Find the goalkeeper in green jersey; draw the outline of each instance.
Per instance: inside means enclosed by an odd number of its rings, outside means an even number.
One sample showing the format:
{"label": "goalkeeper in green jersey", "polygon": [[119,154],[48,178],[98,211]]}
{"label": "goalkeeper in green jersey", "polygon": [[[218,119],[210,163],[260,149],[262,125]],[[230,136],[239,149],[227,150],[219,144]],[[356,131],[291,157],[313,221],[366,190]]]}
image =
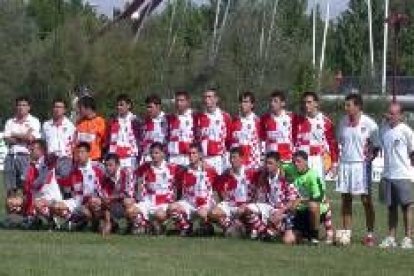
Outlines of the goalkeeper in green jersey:
{"label": "goalkeeper in green jersey", "polygon": [[330,207],[326,197],[326,187],[325,182],[321,179],[316,171],[308,167],[308,156],[306,152],[302,151],[299,151],[293,154],[293,164],[284,164],[282,168],[286,179],[297,187],[301,195],[302,199],[301,203],[297,208],[297,212],[295,218],[295,227],[302,235],[310,240],[314,243],[318,243],[318,231],[320,223],[324,224],[326,232],[326,242],[330,244],[333,242],[333,237],[332,216]]}

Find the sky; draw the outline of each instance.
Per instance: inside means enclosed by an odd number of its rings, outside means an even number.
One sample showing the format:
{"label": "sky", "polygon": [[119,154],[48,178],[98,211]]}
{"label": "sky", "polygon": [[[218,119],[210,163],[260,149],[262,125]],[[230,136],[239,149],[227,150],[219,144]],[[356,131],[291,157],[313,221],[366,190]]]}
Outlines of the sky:
{"label": "sky", "polygon": [[[92,4],[96,4],[99,12],[111,16],[112,14],[112,9],[115,7],[122,7],[126,1],[127,0],[85,0]],[[347,8],[348,2],[350,0],[330,0],[331,2],[331,18],[335,17]],[[324,6],[327,0],[316,0],[321,3],[322,3],[323,9],[322,7],[322,12],[324,15],[325,11],[325,10]],[[203,2],[203,0],[202,0],[198,0],[196,1]],[[309,3],[313,3],[311,2],[313,1],[309,0]]]}

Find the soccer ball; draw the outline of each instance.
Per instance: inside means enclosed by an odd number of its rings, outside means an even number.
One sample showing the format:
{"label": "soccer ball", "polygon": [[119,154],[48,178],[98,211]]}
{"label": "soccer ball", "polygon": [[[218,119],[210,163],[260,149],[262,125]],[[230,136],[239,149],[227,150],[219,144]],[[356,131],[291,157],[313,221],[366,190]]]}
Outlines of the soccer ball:
{"label": "soccer ball", "polygon": [[351,242],[351,236],[350,231],[344,230],[336,230],[335,237],[335,244],[339,246],[345,246],[350,244]]}

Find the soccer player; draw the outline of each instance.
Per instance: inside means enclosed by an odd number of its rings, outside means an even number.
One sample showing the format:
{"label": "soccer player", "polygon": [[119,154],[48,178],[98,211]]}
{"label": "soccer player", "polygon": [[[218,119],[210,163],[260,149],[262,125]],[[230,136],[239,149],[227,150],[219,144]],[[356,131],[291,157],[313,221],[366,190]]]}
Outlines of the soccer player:
{"label": "soccer player", "polygon": [[260,166],[262,148],[261,150],[260,129],[260,118],[253,112],[255,101],[255,95],[251,92],[244,92],[239,96],[240,110],[240,115],[234,118],[232,122],[232,130],[230,140],[230,148],[238,147],[242,150],[243,164],[248,168],[259,168]]}
{"label": "soccer player", "polygon": [[345,109],[346,115],[340,122],[339,126],[338,141],[341,149],[338,173],[338,179],[336,187],[336,191],[342,194],[341,218],[343,230],[346,230],[346,235],[351,237],[352,219],[352,199],[354,195],[360,195],[364,207],[366,220],[367,233],[362,242],[369,247],[375,244],[374,230],[375,214],[371,196],[371,165],[372,161],[376,156],[379,150],[378,127],[374,120],[362,112],[363,102],[361,95],[357,94],[349,94],[345,99]]}
{"label": "soccer player", "polygon": [[126,216],[133,226],[132,232],[136,234],[146,233],[152,227],[156,235],[162,233],[163,224],[167,219],[167,212],[168,205],[176,200],[176,180],[178,167],[173,164],[168,164],[165,160],[164,145],[158,142],[154,142],[150,147],[151,160],[139,166],[136,172],[139,201],[138,203],[128,205],[126,211]]}
{"label": "soccer player", "polygon": [[211,220],[217,222],[223,230],[225,234],[232,233],[232,228],[236,229],[242,224],[243,218],[247,204],[254,202],[255,198],[258,171],[254,169],[250,169],[243,164],[244,157],[243,154],[245,153],[242,148],[235,147],[230,150],[230,160],[231,168],[227,169],[222,175],[217,178],[215,185],[220,197],[222,201],[211,210],[210,215]]}
{"label": "soccer player", "polygon": [[30,114],[30,101],[25,97],[20,97],[15,100],[15,116],[12,118],[6,121],[4,132],[4,138],[8,146],[8,153],[4,162],[4,181],[6,189],[6,207],[7,213],[21,213],[23,210],[19,207],[15,208],[14,206],[21,206],[22,202],[22,192],[25,176],[30,163],[29,150],[28,146],[33,141],[40,138],[40,124],[39,120]]}
{"label": "soccer player", "polygon": [[91,147],[89,143],[85,142],[79,142],[75,149],[75,156],[77,163],[70,176],[71,198],[56,202],[51,208],[52,214],[68,221],[70,220],[76,222],[86,222],[90,221],[95,224],[98,222],[96,216],[99,204],[98,196],[99,196],[103,181],[104,173],[100,165],[93,163],[90,157]]}
{"label": "soccer player", "polygon": [[116,221],[124,217],[124,202],[134,198],[133,178],[131,175],[130,167],[122,168],[120,158],[115,154],[108,154],[105,158],[105,176],[103,180],[100,196],[101,203],[97,206],[100,206],[101,218],[103,222],[101,230],[102,234],[105,235],[116,229],[118,225]]}
{"label": "soccer player", "polygon": [[261,117],[261,137],[264,142],[265,152],[279,152],[282,162],[290,162],[291,160],[294,147],[293,143],[295,118],[296,117],[293,113],[285,111],[286,99],[284,92],[276,89],[270,96],[270,111]]}
{"label": "soccer player", "polygon": [[388,209],[388,236],[381,242],[380,247],[386,248],[397,246],[396,239],[396,231],[398,220],[398,206],[401,206],[403,217],[405,236],[401,242],[401,248],[410,249],[413,247],[411,236],[412,215],[411,206],[413,201],[412,190],[412,172],[411,161],[414,155],[414,134],[411,128],[406,124],[402,122],[403,115],[400,104],[394,102],[389,105],[385,123],[380,132],[380,137],[384,155],[384,162],[383,181],[385,185],[384,196]]}
{"label": "soccer player", "polygon": [[297,211],[295,217],[295,230],[299,231],[300,235],[305,238],[308,238],[311,243],[315,245],[319,243],[319,226],[321,222],[325,223],[327,237],[326,238],[327,243],[330,244],[333,242],[333,234],[331,212],[326,196],[326,186],[324,180],[317,172],[317,171],[309,167],[308,154],[304,151],[296,151],[293,156],[293,162],[297,175],[293,183],[297,188],[301,196],[301,204],[297,206]]}
{"label": "soccer player", "polygon": [[219,108],[218,105],[219,98],[215,89],[209,89],[203,92],[203,101],[205,112],[200,113],[197,124],[197,130],[198,140],[201,144],[205,162],[214,168],[220,175],[227,166],[227,148],[231,131],[231,119],[230,115]]}
{"label": "soccer player", "polygon": [[156,142],[164,145],[166,144],[167,126],[166,116],[161,107],[161,100],[159,96],[155,95],[149,95],[145,100],[147,112],[142,125],[142,138],[140,148],[141,146],[141,159],[140,164],[145,162],[150,161],[150,148],[152,144]]}
{"label": "soccer player", "polygon": [[296,123],[294,126],[296,130],[294,131],[295,135],[293,139],[295,143],[295,149],[305,151],[308,156],[309,167],[316,171],[320,177],[324,179],[330,168],[330,166],[337,168],[338,152],[338,147],[335,136],[335,130],[332,121],[319,110],[319,96],[314,92],[304,92],[302,95],[302,102],[304,114],[297,117]]}
{"label": "soccer player", "polygon": [[108,153],[115,154],[119,157],[121,167],[130,169],[132,171],[136,169],[137,165],[137,160],[139,153],[140,127],[140,123],[138,119],[131,111],[133,104],[129,96],[125,94],[121,94],[117,96],[116,103],[117,114],[110,119],[107,125],[107,141],[109,145]]}
{"label": "soccer player", "polygon": [[89,96],[85,96],[79,99],[78,104],[80,116],[80,120],[76,123],[76,144],[83,142],[89,143],[90,147],[90,151],[89,158],[93,161],[97,163],[101,160],[105,144],[106,132],[106,124],[105,119],[97,115],[96,110],[96,104],[95,99]]}
{"label": "soccer player", "polygon": [[61,181],[68,177],[72,169],[72,160],[75,136],[75,127],[71,121],[65,116],[66,110],[66,105],[63,99],[55,99],[53,102],[52,117],[51,119],[43,123],[42,130],[42,135],[47,144],[48,155],[52,155],[57,158],[56,169],[56,175]]}
{"label": "soccer player", "polygon": [[296,240],[293,230],[293,220],[296,207],[300,203],[300,198],[298,190],[294,185],[287,182],[281,174],[281,158],[278,152],[268,152],[265,157],[265,169],[263,174],[259,177],[257,191],[257,202],[248,204],[245,213],[250,229],[250,237],[253,239],[271,237],[279,234],[285,244],[294,244]]}
{"label": "soccer player", "polygon": [[194,142],[195,137],[194,133],[195,129],[196,119],[194,112],[190,109],[190,95],[185,91],[177,91],[175,94],[175,101],[176,113],[167,115],[167,147],[169,162],[179,165],[185,166],[189,164],[188,155],[189,145]]}
{"label": "soccer player", "polygon": [[182,236],[189,235],[192,231],[192,222],[195,218],[199,218],[202,224],[200,228],[205,229],[211,228],[208,219],[208,215],[214,203],[213,194],[213,185],[217,176],[217,172],[214,168],[203,162],[202,150],[199,144],[191,144],[189,147],[189,164],[184,170],[179,173],[177,185],[181,188],[181,200],[171,204],[168,209],[169,217],[175,221],[180,231]]}

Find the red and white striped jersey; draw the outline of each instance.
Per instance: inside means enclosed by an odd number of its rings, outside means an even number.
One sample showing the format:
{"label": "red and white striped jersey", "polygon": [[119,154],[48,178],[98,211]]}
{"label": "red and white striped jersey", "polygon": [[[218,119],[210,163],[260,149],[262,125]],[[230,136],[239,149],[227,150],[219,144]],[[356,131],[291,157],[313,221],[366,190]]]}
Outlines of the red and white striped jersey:
{"label": "red and white striped jersey", "polygon": [[94,196],[98,196],[102,194],[102,186],[104,178],[104,171],[98,166],[89,162],[84,166],[79,166],[72,171],[71,177],[72,197],[80,204],[85,203],[90,197]]}
{"label": "red and white striped jersey", "polygon": [[241,147],[243,154],[243,164],[248,168],[256,168],[260,167],[261,163],[261,150],[260,127],[260,118],[253,113],[249,115],[244,117],[240,116],[235,117],[232,122],[232,130],[230,140],[230,148],[237,147]]}
{"label": "red and white striped jersey", "polygon": [[181,171],[178,178],[178,182],[181,188],[182,194],[182,198],[184,199],[194,206],[199,207],[206,205],[212,204],[214,202],[213,195],[213,186],[215,182],[217,177],[217,173],[215,169],[209,166],[204,164],[203,166],[197,169],[194,169],[189,166]]}
{"label": "red and white striped jersey", "polygon": [[160,112],[160,114],[155,118],[146,117],[143,122],[142,129],[142,134],[141,149],[144,156],[149,154],[149,149],[152,143],[157,142],[164,144],[166,143],[167,125],[166,116],[164,112]]}
{"label": "red and white striped jersey", "polygon": [[64,117],[61,123],[58,124],[51,119],[45,122],[42,127],[42,138],[46,141],[49,155],[52,153],[59,157],[72,157],[73,145],[74,147],[75,133],[76,129],[74,125],[68,118]]}
{"label": "red and white striped jersey", "polygon": [[173,164],[169,164],[164,160],[161,165],[158,167],[153,166],[151,162],[147,162],[143,164],[138,168],[136,172],[136,176],[138,181],[138,185],[140,185],[139,190],[138,200],[148,202],[154,205],[166,204],[175,201],[176,179],[178,166]]}
{"label": "red and white striped jersey", "polygon": [[195,138],[195,133],[194,135],[196,119],[194,114],[192,110],[188,109],[184,114],[171,114],[167,115],[167,150],[169,155],[184,155],[188,154],[189,149],[189,145],[194,142]]}
{"label": "red and white striped jersey", "polygon": [[296,200],[300,198],[300,194],[298,190],[294,184],[287,183],[286,179],[278,175],[274,176],[266,176],[264,183],[261,183],[257,190],[259,190],[258,194],[259,200],[269,204],[277,209],[281,208],[285,208],[288,203],[292,201]]}
{"label": "red and white striped jersey", "polygon": [[230,136],[231,130],[231,118],[229,114],[225,112],[218,108],[212,113],[206,112],[199,114],[197,122],[197,133],[198,139],[201,144],[203,151],[204,156],[216,156],[223,155],[226,151]]}
{"label": "red and white striped jersey", "polygon": [[139,153],[138,144],[140,137],[139,122],[136,116],[129,112],[124,118],[118,116],[110,120],[109,119],[107,130],[108,132],[107,137],[107,141],[109,144],[109,153],[117,154],[121,158],[126,158],[131,157],[138,156]]}
{"label": "red and white striped jersey", "polygon": [[274,151],[279,153],[281,157],[282,161],[290,161],[292,157],[294,147],[293,142],[293,136],[295,116],[293,113],[284,111],[278,116],[276,116],[270,113],[264,114],[261,119],[261,137],[265,144],[265,153],[269,152]]}
{"label": "red and white striped jersey", "polygon": [[134,181],[129,169],[121,168],[115,173],[117,174],[113,177],[108,176],[110,175],[105,175],[102,185],[101,194],[102,197],[107,197],[132,198],[134,197]]}
{"label": "red and white striped jersey", "polygon": [[325,154],[330,154],[332,162],[337,163],[338,157],[338,147],[335,136],[335,130],[332,121],[322,113],[318,113],[315,117],[299,116],[297,118],[295,126],[296,128],[294,140],[295,142],[295,150],[303,150],[310,156],[322,156]]}
{"label": "red and white striped jersey", "polygon": [[217,190],[220,194],[223,200],[229,202],[235,206],[239,206],[243,204],[251,202],[255,197],[257,181],[258,173],[255,169],[249,169],[242,167],[237,175],[232,169],[226,170],[223,174],[218,177],[215,185]]}

